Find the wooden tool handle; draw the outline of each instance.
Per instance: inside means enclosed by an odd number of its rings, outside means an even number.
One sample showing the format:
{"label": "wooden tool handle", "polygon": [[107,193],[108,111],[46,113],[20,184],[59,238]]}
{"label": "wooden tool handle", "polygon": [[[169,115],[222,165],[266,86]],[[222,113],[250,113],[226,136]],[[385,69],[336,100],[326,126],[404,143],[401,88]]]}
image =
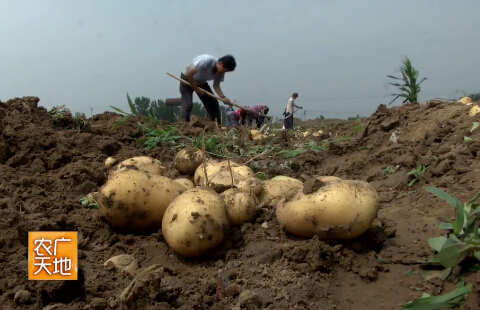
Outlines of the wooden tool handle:
{"label": "wooden tool handle", "polygon": [[[268,118],[270,118],[273,116],[270,116],[255,112],[250,110],[251,109],[246,108],[234,103],[231,102],[227,104],[252,113],[257,114],[260,116]],[[203,92],[212,97],[225,103],[223,98],[221,98],[218,96],[203,89],[202,90]],[[189,82],[183,79],[177,77],[167,72],[166,74],[179,81],[190,86],[191,86]]]}

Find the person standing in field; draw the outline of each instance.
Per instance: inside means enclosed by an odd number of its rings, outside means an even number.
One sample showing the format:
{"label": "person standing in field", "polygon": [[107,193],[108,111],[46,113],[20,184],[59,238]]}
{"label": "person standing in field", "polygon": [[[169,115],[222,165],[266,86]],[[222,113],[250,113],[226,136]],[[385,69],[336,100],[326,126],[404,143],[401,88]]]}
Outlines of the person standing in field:
{"label": "person standing in field", "polygon": [[179,90],[181,95],[181,119],[189,122],[191,113],[193,106],[193,92],[195,91],[202,102],[208,115],[213,122],[215,120],[221,124],[221,115],[218,100],[205,94],[204,90],[213,93],[208,83],[209,80],[213,80],[213,87],[218,96],[222,98],[225,104],[231,104],[230,100],[225,96],[219,84],[224,81],[224,76],[226,72],[231,72],[235,70],[236,66],[235,58],[231,55],[226,55],[218,59],[208,54],[203,54],[194,58],[192,62],[187,66],[185,71],[181,73],[181,78],[189,82],[189,85],[180,82]]}
{"label": "person standing in field", "polygon": [[286,109],[284,113],[285,117],[284,122],[284,126],[286,130],[293,130],[293,116],[294,108],[301,109],[302,109],[302,107],[295,104],[295,99],[299,98],[298,97],[298,93],[293,93],[287,103]]}

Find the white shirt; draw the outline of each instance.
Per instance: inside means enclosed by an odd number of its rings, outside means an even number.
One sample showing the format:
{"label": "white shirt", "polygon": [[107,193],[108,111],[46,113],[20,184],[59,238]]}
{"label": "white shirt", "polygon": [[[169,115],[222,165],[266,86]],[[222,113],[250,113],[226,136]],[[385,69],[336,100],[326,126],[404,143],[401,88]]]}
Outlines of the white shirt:
{"label": "white shirt", "polygon": [[194,58],[192,62],[187,67],[183,73],[186,74],[190,67],[194,66],[197,72],[195,73],[193,77],[198,84],[203,84],[210,80],[213,80],[217,82],[224,82],[224,73],[219,73],[213,74],[213,70],[215,66],[218,59],[215,57],[207,54],[203,54]]}
{"label": "white shirt", "polygon": [[293,113],[294,111],[295,103],[295,99],[294,99],[291,97],[287,103],[286,109],[287,113]]}

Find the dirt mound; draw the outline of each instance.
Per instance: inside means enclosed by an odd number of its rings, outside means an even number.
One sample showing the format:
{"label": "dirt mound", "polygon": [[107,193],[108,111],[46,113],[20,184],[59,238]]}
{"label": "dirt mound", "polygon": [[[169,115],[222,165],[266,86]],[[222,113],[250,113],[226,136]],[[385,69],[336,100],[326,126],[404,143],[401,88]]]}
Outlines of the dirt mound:
{"label": "dirt mound", "polygon": [[[332,136],[355,136],[346,143],[332,141],[324,151],[306,153],[291,159],[275,158],[273,164],[259,159],[257,165],[268,167],[267,172],[299,177],[303,174],[334,175],[345,178],[359,179],[371,182],[379,193],[382,203],[380,215],[372,228],[359,239],[339,244],[329,244],[316,238],[305,240],[286,235],[277,223],[272,209],[263,209],[254,223],[230,230],[225,246],[203,260],[188,260],[175,255],[164,242],[161,231],[148,237],[117,233],[101,219],[97,210],[83,207],[78,200],[105,183],[107,170],[102,163],[110,155],[120,160],[137,155],[148,155],[159,159],[166,168],[164,175],[174,178],[180,175],[171,165],[175,152],[167,145],[161,145],[149,151],[138,148],[137,140],[144,135],[135,118],[130,118],[115,131],[110,128],[123,117],[109,112],[92,117],[90,128],[64,127],[44,108],[38,106],[39,98],[24,96],[0,104],[0,266],[5,273],[0,282],[0,304],[7,309],[123,309],[120,296],[125,297],[131,309],[305,309],[398,309],[400,305],[420,296],[411,286],[433,294],[451,290],[453,283],[423,282],[412,262],[430,256],[427,239],[440,234],[434,223],[454,214],[450,208],[441,204],[422,189],[427,184],[448,188],[449,193],[461,199],[468,199],[480,188],[478,151],[480,147],[480,129],[470,132],[473,118],[468,116],[468,108],[461,105],[408,106],[390,109],[383,107],[362,123],[345,123],[331,128]],[[78,230],[80,275],[79,281],[29,281],[27,272],[28,258],[27,252],[28,232],[39,230]],[[137,260],[141,270],[135,277],[103,265],[106,260],[117,254],[129,254]],[[420,164],[428,167],[412,187],[407,186],[412,179],[406,173]],[[182,134],[194,136],[203,131],[205,124],[200,120],[199,126],[181,125]],[[291,133],[282,132],[276,136],[284,146],[291,146],[298,142]],[[242,130],[238,137],[240,145],[248,136],[248,132]],[[468,300],[470,307],[476,307],[477,298]],[[395,130],[397,142],[389,140]],[[407,277],[412,272],[418,276]]]}

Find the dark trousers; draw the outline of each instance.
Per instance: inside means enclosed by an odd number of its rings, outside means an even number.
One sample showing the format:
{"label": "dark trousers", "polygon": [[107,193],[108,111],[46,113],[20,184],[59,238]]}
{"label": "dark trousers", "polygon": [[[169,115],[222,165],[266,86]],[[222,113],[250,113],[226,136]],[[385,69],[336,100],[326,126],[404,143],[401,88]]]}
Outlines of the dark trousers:
{"label": "dark trousers", "polygon": [[264,124],[265,120],[265,117],[258,117],[256,120],[257,128],[262,128],[260,127]]}
{"label": "dark trousers", "polygon": [[284,120],[284,125],[286,130],[292,130],[293,128],[293,114],[287,112],[286,118]]}
{"label": "dark trousers", "polygon": [[[180,90],[182,104],[181,105],[181,119],[185,119],[188,123],[190,120],[191,113],[193,106],[193,93],[194,91],[192,87],[182,82],[180,82],[179,92]],[[207,113],[210,117],[213,122],[216,119],[219,124],[221,123],[221,115],[218,100],[206,94],[199,97],[204,106]],[[203,84],[198,84],[198,87],[211,93],[213,93],[207,82]],[[182,79],[187,80],[184,74],[182,72],[181,77]]]}

